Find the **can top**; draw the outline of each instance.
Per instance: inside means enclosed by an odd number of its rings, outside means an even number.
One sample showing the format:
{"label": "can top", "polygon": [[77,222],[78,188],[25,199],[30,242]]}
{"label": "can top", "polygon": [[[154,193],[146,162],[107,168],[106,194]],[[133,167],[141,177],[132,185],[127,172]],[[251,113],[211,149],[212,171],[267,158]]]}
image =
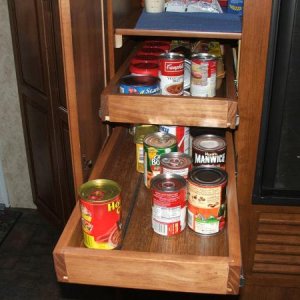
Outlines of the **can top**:
{"label": "can top", "polygon": [[183,60],[185,59],[184,55],[179,53],[173,52],[170,52],[166,53],[161,53],[159,56],[160,59],[170,59],[168,60],[179,59]]}
{"label": "can top", "polygon": [[158,64],[154,63],[148,63],[140,62],[142,63],[131,64],[129,68],[130,72],[134,74],[143,75],[158,76],[158,71],[159,67]]}
{"label": "can top", "polygon": [[120,79],[120,83],[121,85],[134,86],[145,86],[145,85],[149,86],[158,85],[160,81],[161,80],[157,77],[149,76],[127,75],[125,76],[124,76]]}
{"label": "can top", "polygon": [[97,180],[92,180],[85,183],[81,185],[78,192],[81,199],[82,199],[89,202],[96,202],[100,203],[108,201],[114,198],[118,195],[119,195],[121,191],[121,186],[120,188],[119,184],[112,180],[106,179],[95,179]]}
{"label": "can top", "polygon": [[225,139],[219,136],[211,134],[204,134],[206,135],[202,135],[196,136],[193,140],[192,145],[195,150],[204,151],[220,151],[225,149],[226,147],[226,143]]}
{"label": "can top", "polygon": [[135,133],[134,138],[134,142],[137,143],[142,143],[146,135],[154,132],[158,132],[158,126],[154,125],[136,125]]}
{"label": "can top", "polygon": [[162,167],[165,167],[173,169],[180,169],[188,167],[192,164],[192,160],[190,156],[184,153],[178,152],[169,152],[171,153],[162,154],[160,158],[160,163]]}
{"label": "can top", "polygon": [[201,166],[197,167],[194,167],[189,173],[188,179],[193,183],[201,185],[209,185],[207,186],[214,185],[219,185],[227,182],[228,175],[227,175],[226,171],[221,168],[217,167]]}
{"label": "can top", "polygon": [[177,141],[176,136],[168,133],[162,132],[154,132],[156,133],[152,133],[145,136],[144,140],[144,144],[145,144],[151,147],[164,148],[173,146],[177,144]]}
{"label": "can top", "polygon": [[218,58],[215,55],[207,53],[195,53],[191,55],[191,60],[196,59],[200,59],[206,61],[216,60]]}
{"label": "can top", "polygon": [[154,189],[161,192],[175,192],[181,190],[181,189],[186,187],[186,181],[182,176],[174,174],[161,174],[152,178],[150,185],[150,187],[152,190]]}

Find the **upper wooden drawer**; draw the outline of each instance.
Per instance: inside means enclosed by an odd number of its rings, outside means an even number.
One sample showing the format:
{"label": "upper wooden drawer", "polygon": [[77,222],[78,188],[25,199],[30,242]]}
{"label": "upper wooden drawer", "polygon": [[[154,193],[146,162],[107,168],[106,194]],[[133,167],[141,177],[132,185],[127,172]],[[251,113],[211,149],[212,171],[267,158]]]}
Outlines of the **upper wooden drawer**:
{"label": "upper wooden drawer", "polygon": [[227,134],[228,149],[227,154],[227,169],[228,175],[227,198],[227,226],[224,231],[216,235],[207,237],[199,235],[187,228],[181,233],[175,236],[167,238],[154,233],[151,227],[151,196],[149,190],[145,188],[141,174],[137,173],[135,169],[135,147],[131,135],[122,128],[116,128],[96,163],[91,178],[108,178],[116,181],[122,186],[122,228],[124,236],[121,250],[98,250],[84,248],[82,241],[81,216],[78,202],[54,250],[55,267],[58,281],[65,282],[133,288],[202,293],[229,294],[237,294],[239,290],[241,263],[241,255],[238,211],[236,191],[233,144],[231,133]]}
{"label": "upper wooden drawer", "polygon": [[234,84],[234,78],[232,49],[226,45],[225,50],[224,61],[226,76],[220,88],[217,92],[217,96],[213,98],[185,97],[181,96],[141,95],[131,95],[120,94],[118,88],[118,81],[124,75],[128,74],[129,58],[123,65],[102,93],[101,102],[101,116],[103,120],[113,122],[130,123],[155,124],[193,126],[231,128],[235,128],[236,123],[237,103],[236,90]]}

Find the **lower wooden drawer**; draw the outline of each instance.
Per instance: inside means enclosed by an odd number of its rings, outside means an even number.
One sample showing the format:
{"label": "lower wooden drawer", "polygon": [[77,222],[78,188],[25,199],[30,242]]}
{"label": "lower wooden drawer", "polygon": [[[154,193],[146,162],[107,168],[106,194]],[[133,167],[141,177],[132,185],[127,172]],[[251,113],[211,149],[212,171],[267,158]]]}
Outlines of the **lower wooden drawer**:
{"label": "lower wooden drawer", "polygon": [[141,175],[135,171],[135,148],[132,137],[124,128],[119,127],[114,130],[107,145],[99,157],[90,179],[99,178],[108,178],[117,181],[122,187],[122,219],[124,236],[121,250],[111,250],[113,251],[88,249],[83,246],[79,204],[77,204],[55,248],[53,253],[57,277],[59,281],[64,282],[132,288],[203,293],[228,294],[237,294],[239,290],[241,259],[240,238],[235,178],[234,157],[232,137],[228,132],[226,137],[228,142],[227,161],[228,182],[227,191],[227,226],[224,231],[214,236],[204,237],[196,234],[187,227],[181,234],[169,238],[160,236],[154,233],[151,227],[151,205],[150,192],[145,187]]}

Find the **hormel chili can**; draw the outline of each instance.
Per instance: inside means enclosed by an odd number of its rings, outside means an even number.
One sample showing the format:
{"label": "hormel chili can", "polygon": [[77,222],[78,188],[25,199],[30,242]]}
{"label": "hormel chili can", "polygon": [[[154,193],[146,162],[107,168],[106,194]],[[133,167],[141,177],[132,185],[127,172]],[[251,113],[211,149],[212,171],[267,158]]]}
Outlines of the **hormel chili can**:
{"label": "hormel chili can", "polygon": [[184,76],[184,55],[170,52],[171,53],[164,53],[159,56],[159,77],[161,81],[161,94],[164,95],[174,96],[183,94]]}
{"label": "hormel chili can", "polygon": [[121,188],[116,182],[106,179],[99,179],[95,180],[89,181],[80,186],[79,192],[82,222],[83,236],[83,240],[86,247],[96,249],[114,249],[119,247],[121,243],[121,200],[120,196]]}
{"label": "hormel chili can", "polygon": [[226,213],[226,203],[225,203],[227,179],[227,174],[223,169],[216,167],[202,166],[204,167],[195,167],[190,171],[188,179],[188,225],[191,229],[200,234],[207,235],[215,234],[221,231],[225,227]]}
{"label": "hormel chili can", "polygon": [[188,174],[191,169],[192,164],[192,160],[190,156],[184,153],[180,152],[172,152],[170,153],[161,155],[160,161],[161,169],[161,173],[164,174],[174,174],[179,175],[186,179],[188,178]]}
{"label": "hormel chili can", "polygon": [[226,159],[226,143],[225,139],[219,136],[211,134],[207,134],[194,137],[192,144],[192,155],[194,167],[195,166],[207,165],[220,167],[225,169]]}
{"label": "hormel chili can", "polygon": [[210,54],[204,53],[200,53],[191,55],[191,74],[190,91],[192,96],[207,97],[214,97],[216,94],[216,77],[217,61],[216,56]]}
{"label": "hormel chili can", "polygon": [[159,127],[159,131],[169,133],[175,135],[177,139],[177,143],[178,151],[188,154],[189,154],[190,150],[190,129],[189,127],[177,126],[170,126],[162,125],[160,126]]}
{"label": "hormel chili can", "polygon": [[154,177],[151,181],[152,203],[152,227],[155,233],[165,236],[171,236],[179,233],[183,231],[186,225],[186,182],[184,178],[178,175],[162,174]]}
{"label": "hormel chili can", "polygon": [[167,133],[160,132],[157,132],[146,135],[144,139],[144,182],[146,187],[150,189],[150,182],[153,177],[160,174],[160,158],[162,154],[173,152],[177,152],[177,142],[175,136]]}

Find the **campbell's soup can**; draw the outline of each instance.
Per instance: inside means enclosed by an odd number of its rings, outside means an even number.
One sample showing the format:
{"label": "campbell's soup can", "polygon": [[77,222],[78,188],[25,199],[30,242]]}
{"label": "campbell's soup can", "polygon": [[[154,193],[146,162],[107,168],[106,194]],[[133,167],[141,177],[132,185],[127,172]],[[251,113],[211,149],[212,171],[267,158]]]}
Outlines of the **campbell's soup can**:
{"label": "campbell's soup can", "polygon": [[190,156],[184,153],[180,152],[170,152],[172,153],[163,154],[160,159],[161,171],[162,174],[174,174],[179,175],[186,179],[188,178],[188,174],[191,169],[192,165],[192,160]]}
{"label": "campbell's soup can", "polygon": [[79,192],[83,237],[84,245],[89,248],[98,249],[112,249],[119,248],[121,244],[121,199],[120,195],[121,189],[117,183],[108,179],[98,179],[89,181],[81,185]]}
{"label": "campbell's soup can", "polygon": [[160,81],[158,77],[148,76],[130,75],[126,75],[121,78],[119,82],[119,89],[120,93],[125,94],[148,94],[152,95],[156,94],[160,94]]}
{"label": "campbell's soup can", "polygon": [[216,56],[211,54],[203,53],[200,53],[191,55],[191,72],[190,91],[192,96],[207,97],[214,97],[216,94],[216,80],[217,60]]}
{"label": "campbell's soup can", "polygon": [[179,126],[168,126],[163,125],[159,126],[159,131],[168,133],[172,134],[176,136],[177,142],[178,151],[188,154],[190,153],[190,129],[189,127]]}
{"label": "campbell's soup can", "polygon": [[191,170],[188,177],[188,226],[197,233],[204,235],[210,235],[215,234],[224,229],[226,218],[226,203],[225,203],[227,179],[227,173],[222,169],[217,167],[201,166],[200,167],[196,167]]}
{"label": "campbell's soup can", "polygon": [[144,139],[144,182],[146,187],[150,189],[150,182],[153,177],[160,174],[161,169],[160,168],[160,158],[162,154],[173,152],[177,152],[177,142],[175,136],[167,133],[161,132],[157,132],[146,135]]}
{"label": "campbell's soup can", "polygon": [[159,55],[159,77],[161,81],[161,94],[164,95],[174,96],[183,94],[184,78],[184,55],[176,53],[171,52],[167,53]]}
{"label": "campbell's soup can", "polygon": [[186,182],[184,178],[178,175],[172,174],[162,174],[154,177],[151,181],[152,203],[152,227],[155,233],[165,236],[172,236],[183,231],[186,226]]}
{"label": "campbell's soup can", "polygon": [[226,151],[227,145],[225,139],[219,136],[211,134],[205,134],[194,137],[192,144],[192,154],[193,162],[194,166],[208,165],[212,166],[216,166],[225,169],[226,159]]}

